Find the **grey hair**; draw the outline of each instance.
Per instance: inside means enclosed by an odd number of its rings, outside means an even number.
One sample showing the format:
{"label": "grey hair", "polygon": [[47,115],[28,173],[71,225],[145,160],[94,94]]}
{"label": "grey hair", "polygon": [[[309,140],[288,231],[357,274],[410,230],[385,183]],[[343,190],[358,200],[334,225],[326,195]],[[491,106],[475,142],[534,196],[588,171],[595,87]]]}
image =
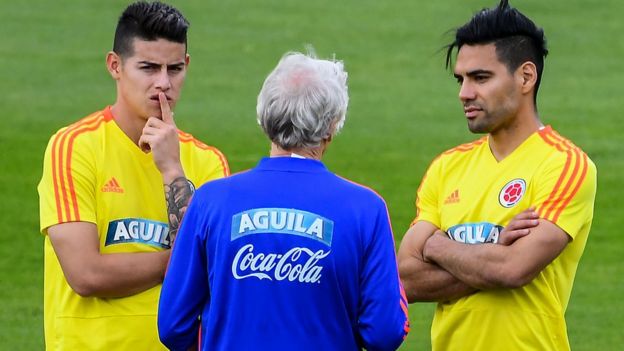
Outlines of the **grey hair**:
{"label": "grey hair", "polygon": [[317,147],[325,140],[330,139],[340,131],[345,121],[348,102],[347,74],[341,61],[317,59],[313,54],[306,55],[296,52],[289,52],[283,56],[274,70],[268,75],[258,96],[257,103],[257,120],[270,140],[284,150]]}

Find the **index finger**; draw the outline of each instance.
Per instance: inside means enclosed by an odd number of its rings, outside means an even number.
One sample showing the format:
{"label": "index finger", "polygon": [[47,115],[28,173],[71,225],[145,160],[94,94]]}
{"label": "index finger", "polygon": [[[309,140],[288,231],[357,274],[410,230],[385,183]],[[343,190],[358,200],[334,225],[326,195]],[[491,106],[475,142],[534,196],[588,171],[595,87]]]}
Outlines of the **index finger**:
{"label": "index finger", "polygon": [[169,104],[167,100],[166,95],[162,92],[158,93],[160,105],[162,120],[167,123],[170,124],[174,124],[173,115]]}

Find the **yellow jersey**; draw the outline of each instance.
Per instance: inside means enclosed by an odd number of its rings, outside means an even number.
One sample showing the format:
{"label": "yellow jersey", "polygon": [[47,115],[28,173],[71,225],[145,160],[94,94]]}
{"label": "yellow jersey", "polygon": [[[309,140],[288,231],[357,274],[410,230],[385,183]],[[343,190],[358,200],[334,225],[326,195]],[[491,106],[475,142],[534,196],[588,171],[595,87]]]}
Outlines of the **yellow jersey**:
{"label": "yellow jersey", "polygon": [[[96,224],[100,241],[100,252],[104,254],[159,251],[170,248],[166,203],[161,175],[154,163],[151,153],[145,153],[116,125],[110,106],[60,130],[49,140],[44,159],[43,175],[38,187],[40,202],[40,230],[45,235],[44,254],[44,324],[46,348],[52,350],[165,350],[158,337],[156,317],[160,285],[135,295],[122,298],[81,297],[73,291],[67,282],[47,234],[47,227],[62,223],[83,221]],[[227,161],[221,152],[200,142],[188,133],[179,132],[181,162],[187,178],[198,186],[210,180],[226,176],[229,172]]]}
{"label": "yellow jersey", "polygon": [[417,214],[414,221],[428,221],[446,232],[454,240],[470,244],[497,243],[500,232],[516,214],[532,206],[536,207],[540,218],[551,221],[566,232],[572,240],[558,257],[541,271],[535,279],[521,288],[484,290],[456,300],[438,303],[435,313],[431,331],[433,350],[570,350],[564,316],[568,303],[578,263],[584,249],[592,221],[596,184],[596,167],[583,151],[548,126],[534,133],[506,158],[498,162],[491,153],[487,136],[444,152],[433,161],[419,187],[416,204]]}

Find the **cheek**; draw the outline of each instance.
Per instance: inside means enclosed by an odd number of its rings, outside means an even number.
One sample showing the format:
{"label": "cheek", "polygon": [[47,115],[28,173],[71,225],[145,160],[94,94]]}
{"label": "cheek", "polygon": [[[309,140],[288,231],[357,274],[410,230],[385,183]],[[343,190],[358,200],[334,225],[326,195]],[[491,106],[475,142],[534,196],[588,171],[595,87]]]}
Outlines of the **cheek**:
{"label": "cheek", "polygon": [[179,74],[171,78],[172,85],[176,88],[178,89],[182,87],[185,81],[185,74]]}
{"label": "cheek", "polygon": [[128,85],[133,87],[135,89],[141,89],[142,87],[149,86],[150,79],[148,75],[142,72],[137,70],[138,71],[131,71],[127,76]]}

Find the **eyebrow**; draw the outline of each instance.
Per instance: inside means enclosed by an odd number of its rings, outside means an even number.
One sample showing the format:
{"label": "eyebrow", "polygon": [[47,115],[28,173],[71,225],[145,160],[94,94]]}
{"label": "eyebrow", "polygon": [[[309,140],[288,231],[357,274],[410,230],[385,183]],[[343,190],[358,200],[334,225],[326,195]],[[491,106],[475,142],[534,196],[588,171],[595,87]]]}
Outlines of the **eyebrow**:
{"label": "eyebrow", "polygon": [[[149,61],[139,61],[138,64],[143,65],[158,67],[162,66],[162,64],[157,63]],[[178,68],[183,66],[186,64],[183,62],[179,62],[175,63],[166,65],[168,69],[169,68]]]}
{"label": "eyebrow", "polygon": [[[493,71],[481,69],[475,69],[477,70],[470,71],[466,73],[466,76],[471,77],[484,74],[488,75],[492,75],[493,73]],[[455,74],[455,76],[458,76],[458,74]]]}

